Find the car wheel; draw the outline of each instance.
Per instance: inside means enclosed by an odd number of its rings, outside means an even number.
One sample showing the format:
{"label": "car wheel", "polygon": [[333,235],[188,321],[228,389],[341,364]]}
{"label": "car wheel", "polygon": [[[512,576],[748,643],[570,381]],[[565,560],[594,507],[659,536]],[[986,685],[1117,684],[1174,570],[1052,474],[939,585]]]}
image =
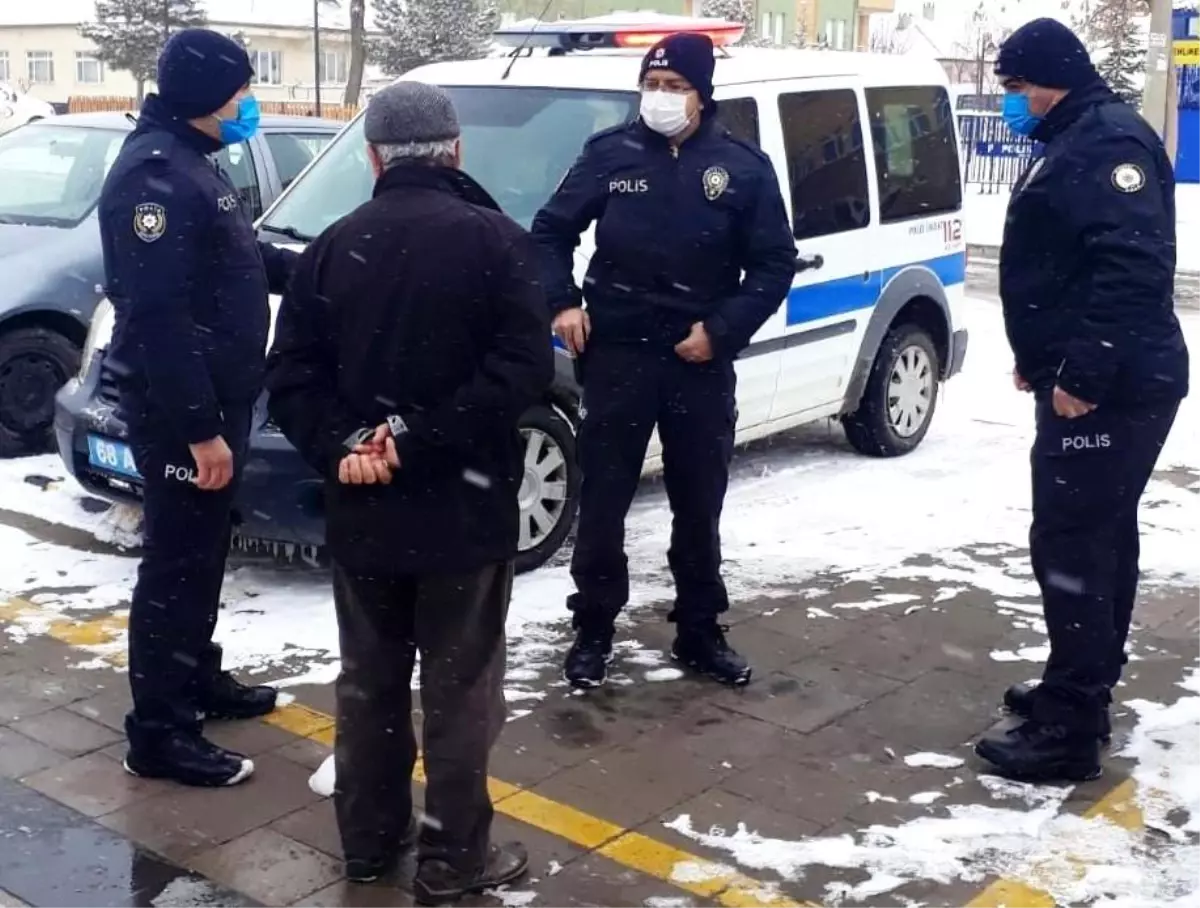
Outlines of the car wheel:
{"label": "car wheel", "polygon": [[547,406],[539,405],[526,412],[519,423],[524,453],[524,473],[518,495],[520,525],[515,570],[520,573],[532,570],[548,561],[562,545],[571,529],[578,504],[580,473],[577,463],[574,427],[562,414]]}
{"label": "car wheel", "polygon": [[14,330],[0,335],[0,456],[7,457],[44,452],[52,448],[54,403],[56,393],[79,369],[80,349],[66,337],[47,328],[34,327]]}
{"label": "car wheel", "polygon": [[893,327],[886,336],[877,354],[862,398],[856,411],[843,417],[844,428],[851,445],[862,454],[878,457],[892,457],[908,453],[918,446],[927,432],[935,410],[941,369],[936,346],[927,331],[911,323]]}

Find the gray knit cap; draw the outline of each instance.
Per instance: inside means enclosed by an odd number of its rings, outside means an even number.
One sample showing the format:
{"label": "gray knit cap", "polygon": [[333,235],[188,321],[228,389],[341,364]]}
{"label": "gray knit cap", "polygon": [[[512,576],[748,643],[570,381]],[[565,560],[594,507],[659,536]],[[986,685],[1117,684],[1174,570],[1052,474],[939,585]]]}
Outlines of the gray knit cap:
{"label": "gray knit cap", "polygon": [[399,81],[375,94],[369,102],[365,116],[364,135],[366,141],[373,145],[400,145],[446,141],[460,138],[460,128],[458,118],[450,97],[439,87],[415,81]]}

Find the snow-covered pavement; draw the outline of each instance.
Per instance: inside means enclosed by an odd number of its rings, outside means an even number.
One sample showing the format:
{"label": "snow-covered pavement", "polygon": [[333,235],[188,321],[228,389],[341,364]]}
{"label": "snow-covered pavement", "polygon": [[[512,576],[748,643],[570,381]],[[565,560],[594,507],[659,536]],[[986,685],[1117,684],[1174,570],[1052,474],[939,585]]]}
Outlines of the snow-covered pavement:
{"label": "snow-covered pavement", "polygon": [[[816,426],[738,453],[723,524],[734,639],[755,658],[761,679],[738,700],[684,678],[666,662],[661,613],[671,594],[665,556],[670,524],[660,484],[648,481],[628,521],[628,541],[636,600],[628,612],[608,699],[571,696],[556,671],[569,632],[563,605],[571,580],[562,561],[517,580],[510,616],[509,725],[494,773],[521,785],[546,784],[545,795],[704,855],[711,867],[675,867],[676,885],[694,874],[753,873],[788,891],[845,903],[961,903],[958,886],[980,888],[992,878],[1011,878],[1050,894],[1059,904],[1197,904],[1200,896],[1200,690],[1194,625],[1185,614],[1200,582],[1196,543],[1200,522],[1200,405],[1187,400],[1146,496],[1142,514],[1146,628],[1136,632],[1109,788],[1129,772],[1145,823],[1123,825],[1106,812],[1084,817],[1080,799],[1095,801],[1105,790],[1012,786],[978,774],[964,745],[987,715],[1002,683],[1036,676],[1046,639],[1024,553],[1029,517],[1028,452],[1032,431],[1030,398],[1015,392],[997,304],[980,298],[967,306],[971,342],[963,374],[945,387],[929,437],[913,455],[885,462],[857,457],[832,426]],[[129,542],[128,528],[96,509],[50,457],[0,462],[0,628],[15,642],[52,631],[57,621],[124,615],[137,561],[112,543]],[[238,560],[227,576],[219,637],[233,666],[286,687],[305,703],[325,697],[337,671],[336,628],[326,575]],[[117,631],[76,640],[76,666],[107,677],[124,645]],[[1181,315],[1193,350],[1200,350],[1200,314]],[[522,903],[551,904],[552,888],[530,885]],[[956,685],[964,699],[951,719],[942,701]],[[844,791],[844,804],[829,808],[826,788]],[[703,795],[692,796],[689,773],[706,781]],[[718,736],[698,751],[686,742]],[[18,597],[34,608],[2,608]],[[589,793],[607,779],[608,795]]]}

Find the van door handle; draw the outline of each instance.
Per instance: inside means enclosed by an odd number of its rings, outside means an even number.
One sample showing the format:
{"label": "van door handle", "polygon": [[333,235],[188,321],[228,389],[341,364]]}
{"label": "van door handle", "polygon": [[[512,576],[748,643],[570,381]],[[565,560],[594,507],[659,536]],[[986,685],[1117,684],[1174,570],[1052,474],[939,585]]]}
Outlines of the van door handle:
{"label": "van door handle", "polygon": [[801,255],[797,255],[795,262],[795,269],[797,273],[809,270],[822,268],[824,264],[823,256],[818,254],[807,258]]}

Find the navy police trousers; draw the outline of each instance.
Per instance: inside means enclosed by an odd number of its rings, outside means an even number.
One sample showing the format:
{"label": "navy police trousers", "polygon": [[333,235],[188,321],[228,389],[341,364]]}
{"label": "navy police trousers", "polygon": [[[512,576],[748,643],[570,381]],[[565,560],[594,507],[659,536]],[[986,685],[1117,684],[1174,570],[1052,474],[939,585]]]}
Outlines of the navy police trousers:
{"label": "navy police trousers", "polygon": [[143,554],[133,595],[129,623],[129,673],[134,705],[125,722],[131,747],[152,746],[155,739],[175,729],[199,730],[203,700],[220,671],[220,649],[212,643],[230,540],[232,504],[245,458],[252,410],[247,406],[225,409],[222,434],[234,455],[234,480],[220,491],[200,491],[191,480],[196,469],[188,447],[166,424],[163,415],[143,406],[129,416],[129,436],[138,468],[144,479]]}
{"label": "navy police trousers", "polygon": [[612,345],[589,348],[580,360],[583,416],[577,446],[582,475],[579,518],[571,570],[578,592],[569,601],[576,627],[589,626],[608,631],[629,596],[628,562],[624,551],[624,523],[638,485],[651,434],[657,425],[662,450],[664,481],[673,519],[668,561],[676,584],[676,601],[670,619],[682,624],[710,625],[729,605],[721,575],[719,523],[728,481],[736,421],[735,374],[732,362],[686,363],[671,350]]}
{"label": "navy police trousers", "polygon": [[1037,432],[1032,454],[1033,510],[1031,553],[1034,572],[1042,594],[1051,652],[1035,704],[1034,718],[1043,724],[1063,726],[1079,733],[1095,734],[1126,660],[1124,649],[1137,593],[1139,548],[1138,505],[1180,405],[1175,401],[1132,409],[1100,409],[1071,421],[1055,415],[1049,398],[1037,403]]}

